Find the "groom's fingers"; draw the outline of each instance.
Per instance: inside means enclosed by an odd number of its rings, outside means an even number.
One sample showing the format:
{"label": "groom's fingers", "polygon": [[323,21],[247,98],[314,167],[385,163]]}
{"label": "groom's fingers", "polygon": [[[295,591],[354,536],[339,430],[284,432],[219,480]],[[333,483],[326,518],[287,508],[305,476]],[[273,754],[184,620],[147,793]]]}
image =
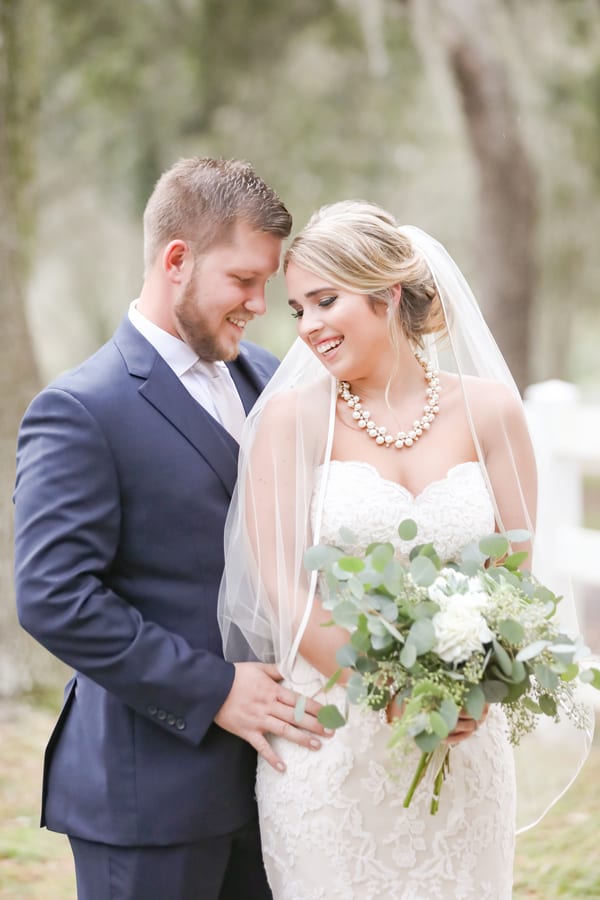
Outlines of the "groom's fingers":
{"label": "groom's fingers", "polygon": [[320,748],[320,741],[314,736],[326,734],[324,728],[315,718],[320,705],[311,700],[307,700],[307,708],[300,724],[295,722],[294,713],[297,696],[291,691],[280,687],[270,669],[278,676],[276,668],[253,663],[239,663],[235,665],[236,674],[229,694],[215,717],[216,724],[250,743],[267,762],[279,771],[284,771],[285,766],[266,738],[266,734],[271,733],[312,750]]}

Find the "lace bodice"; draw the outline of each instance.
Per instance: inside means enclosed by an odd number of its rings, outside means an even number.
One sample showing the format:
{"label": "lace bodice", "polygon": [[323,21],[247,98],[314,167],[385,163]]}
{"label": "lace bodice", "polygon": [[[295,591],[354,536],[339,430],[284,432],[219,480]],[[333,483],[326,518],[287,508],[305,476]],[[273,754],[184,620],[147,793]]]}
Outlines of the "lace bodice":
{"label": "lace bodice", "polygon": [[[403,767],[393,766],[388,749],[390,729],[373,710],[350,705],[348,722],[315,753],[279,738],[272,738],[273,746],[288,766],[284,775],[277,773],[259,757],[257,788],[264,860],[275,900],[509,900],[512,893],[515,800],[514,767],[503,713],[494,705],[485,721],[470,739],[451,750],[451,770],[444,786],[438,814],[429,814],[429,786],[418,790],[408,810],[402,801],[418,760],[418,751],[409,750]],[[403,486],[382,478],[373,466],[360,462],[331,462],[318,540],[340,544],[339,527],[344,526],[354,533],[357,549],[363,549],[374,540],[391,541],[403,555],[412,547],[398,538],[397,525],[408,516],[418,523],[418,543],[432,541],[442,557],[451,558],[468,542],[494,530],[494,513],[480,466],[475,462],[461,463],[415,497]],[[288,685],[298,692],[314,694],[319,701],[345,707],[345,689],[337,684],[326,696],[320,691],[326,679],[303,658],[298,656]],[[313,529],[317,522],[317,500],[313,499]]]}
{"label": "lace bodice", "polygon": [[[372,541],[391,541],[401,554],[406,556],[414,544],[433,542],[441,559],[453,559],[465,544],[494,530],[494,513],[479,462],[465,462],[452,467],[444,478],[433,482],[415,496],[405,487],[395,482],[382,478],[372,464],[356,461],[331,461],[319,542],[340,544],[339,530],[343,525],[356,535],[356,546],[347,550],[364,550]],[[415,541],[407,542],[400,540],[397,531],[398,526],[405,517],[416,521],[419,530]],[[316,500],[312,508],[313,530],[316,525]],[[315,498],[318,494],[322,469],[317,474]]]}

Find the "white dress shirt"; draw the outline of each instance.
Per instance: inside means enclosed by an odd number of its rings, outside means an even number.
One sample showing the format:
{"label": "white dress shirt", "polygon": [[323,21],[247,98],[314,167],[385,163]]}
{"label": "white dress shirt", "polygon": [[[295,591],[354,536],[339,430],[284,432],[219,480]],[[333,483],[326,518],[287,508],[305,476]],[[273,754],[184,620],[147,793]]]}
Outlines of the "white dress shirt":
{"label": "white dress shirt", "polygon": [[232,434],[239,443],[245,416],[245,412],[235,384],[225,363],[221,361],[211,362],[200,359],[193,349],[181,339],[163,330],[138,311],[136,299],[130,304],[128,314],[130,322],[149,342],[172,370],[192,397],[199,403]]}

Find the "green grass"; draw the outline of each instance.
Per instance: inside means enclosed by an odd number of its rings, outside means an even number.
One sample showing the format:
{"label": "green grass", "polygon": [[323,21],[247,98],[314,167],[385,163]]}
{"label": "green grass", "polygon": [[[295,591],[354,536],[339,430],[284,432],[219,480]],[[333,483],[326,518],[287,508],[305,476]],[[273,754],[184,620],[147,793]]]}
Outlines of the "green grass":
{"label": "green grass", "polygon": [[[0,702],[0,895],[3,900],[75,900],[75,883],[72,861],[67,838],[38,828],[42,753],[56,717],[56,701],[45,697],[42,702]],[[574,786],[537,827],[517,839],[514,898],[545,900],[600,897],[600,852],[598,848],[600,826],[600,742],[597,738],[587,764]]]}

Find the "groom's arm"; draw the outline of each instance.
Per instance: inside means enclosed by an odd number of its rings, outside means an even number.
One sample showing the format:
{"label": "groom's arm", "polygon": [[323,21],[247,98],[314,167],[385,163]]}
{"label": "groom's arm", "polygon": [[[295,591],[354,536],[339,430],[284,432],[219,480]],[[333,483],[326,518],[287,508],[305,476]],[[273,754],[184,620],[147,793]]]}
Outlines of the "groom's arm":
{"label": "groom's arm", "polygon": [[[119,486],[111,452],[101,428],[86,408],[68,392],[48,388],[33,401],[25,417],[19,435],[15,500],[15,582],[20,623],[31,635],[62,661],[93,680],[127,705],[183,741],[197,745],[224,706],[234,715],[220,719],[229,730],[245,738],[247,712],[268,701],[273,708],[268,724],[287,714],[272,691],[282,689],[257,663],[255,677],[246,676],[242,692],[235,667],[210,651],[192,648],[184,637],[144,618],[138,609],[107,586],[108,575],[118,552],[122,515]],[[307,745],[310,736],[291,725],[297,742]],[[305,726],[323,732],[315,720]],[[157,710],[164,710],[168,716],[158,719]]]}

